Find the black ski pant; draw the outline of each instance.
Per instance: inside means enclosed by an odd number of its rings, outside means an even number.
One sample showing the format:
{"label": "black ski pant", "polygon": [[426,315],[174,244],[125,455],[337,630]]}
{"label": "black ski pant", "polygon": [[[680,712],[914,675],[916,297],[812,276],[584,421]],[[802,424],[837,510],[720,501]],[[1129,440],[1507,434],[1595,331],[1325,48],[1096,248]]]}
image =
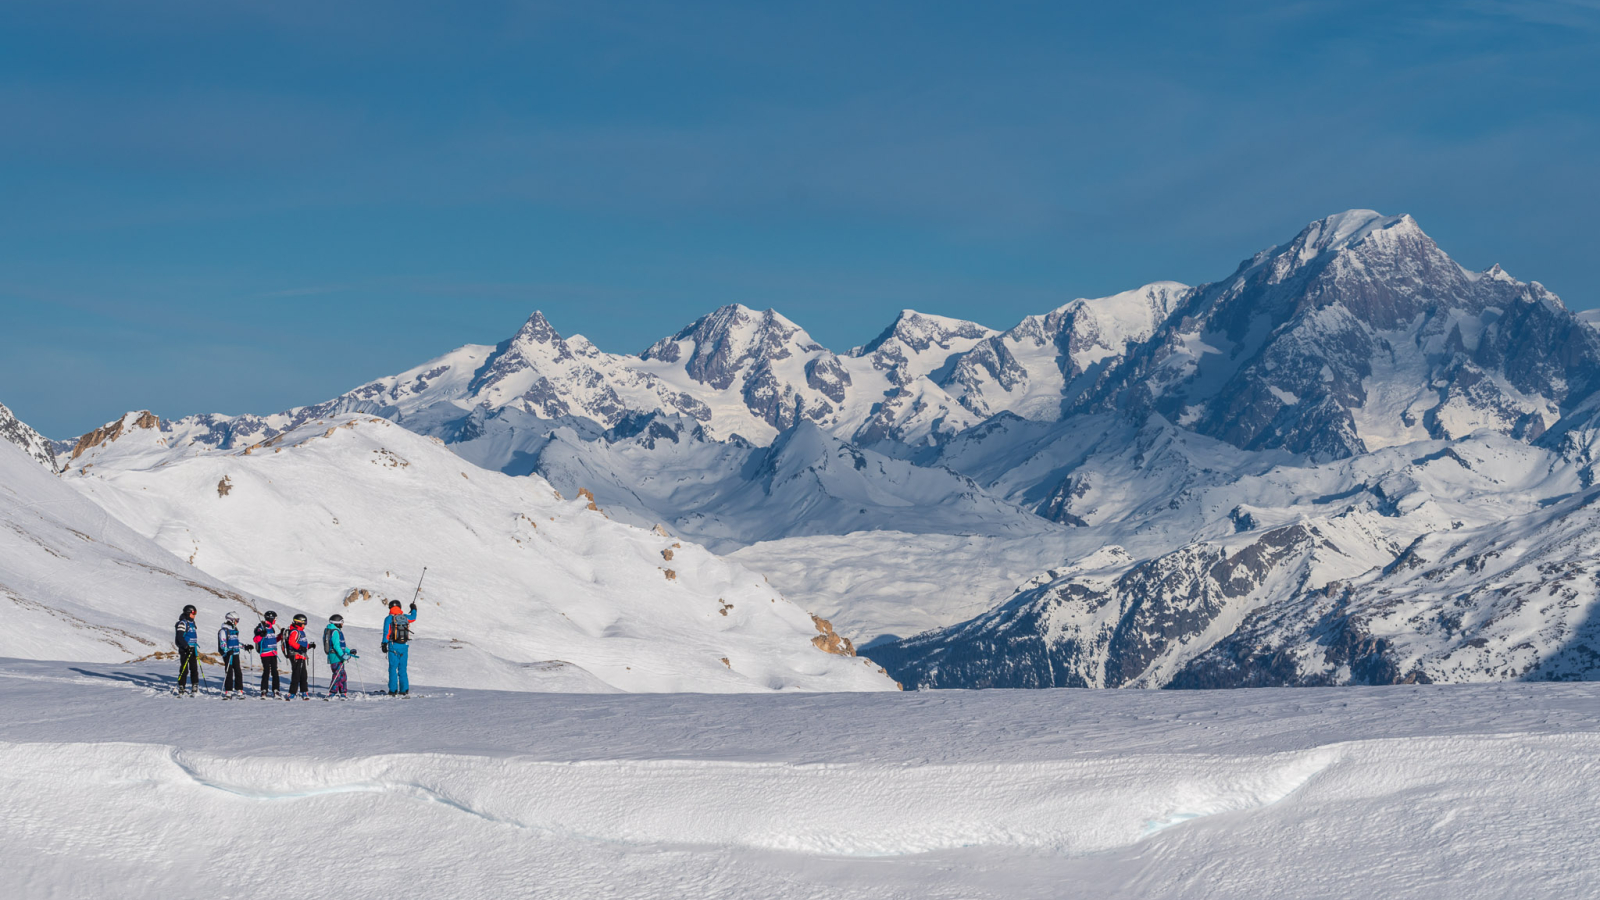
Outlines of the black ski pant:
{"label": "black ski pant", "polygon": [[289,691],[291,697],[297,693],[304,694],[309,693],[307,686],[307,661],[303,658],[296,658],[291,660],[291,681]]}
{"label": "black ski pant", "polygon": [[178,681],[178,690],[182,690],[187,682],[191,690],[199,688],[199,681],[197,652],[195,648],[179,646],[178,650],[180,669]]}
{"label": "black ski pant", "polygon": [[274,655],[262,655],[261,660],[262,665],[261,688],[261,695],[267,695],[269,688],[269,679],[271,693],[277,694],[281,689],[281,685],[278,664],[278,657]]}
{"label": "black ski pant", "polygon": [[240,663],[240,651],[225,655],[224,661],[226,670],[224,691],[243,691],[243,678]]}

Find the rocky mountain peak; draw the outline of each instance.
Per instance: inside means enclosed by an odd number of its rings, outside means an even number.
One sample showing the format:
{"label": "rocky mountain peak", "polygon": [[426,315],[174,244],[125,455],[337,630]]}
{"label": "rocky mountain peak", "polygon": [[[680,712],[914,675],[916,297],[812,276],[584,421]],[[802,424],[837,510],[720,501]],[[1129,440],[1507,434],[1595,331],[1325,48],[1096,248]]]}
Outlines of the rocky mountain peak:
{"label": "rocky mountain peak", "polygon": [[535,311],[519,330],[511,341],[516,344],[548,344],[562,341],[561,336],[548,321],[541,311]]}
{"label": "rocky mountain peak", "polygon": [[719,390],[730,387],[741,372],[800,354],[822,353],[826,351],[797,325],[772,309],[758,313],[742,305],[734,304],[722,307],[692,323],[671,337],[655,344],[640,356],[647,361],[678,362],[682,357],[684,343],[692,345],[684,365],[691,378]]}
{"label": "rocky mountain peak", "polygon": [[73,448],[69,460],[76,460],[93,449],[111,443],[126,435],[142,430],[154,430],[159,431],[170,427],[153,413],[147,410],[127,412],[120,418],[107,423],[80,437]]}
{"label": "rocky mountain peak", "polygon": [[979,340],[995,335],[996,331],[974,322],[947,317],[921,313],[910,309],[903,309],[888,327],[869,343],[850,351],[850,356],[867,356],[877,351],[890,341],[897,341],[912,351],[920,353],[934,347],[949,350],[954,340]]}
{"label": "rocky mountain peak", "polygon": [[1387,216],[1370,209],[1351,209],[1311,223],[1301,232],[1292,245],[1305,255],[1348,249],[1358,245],[1373,233],[1398,227],[1403,231],[1421,233],[1414,219],[1408,215]]}

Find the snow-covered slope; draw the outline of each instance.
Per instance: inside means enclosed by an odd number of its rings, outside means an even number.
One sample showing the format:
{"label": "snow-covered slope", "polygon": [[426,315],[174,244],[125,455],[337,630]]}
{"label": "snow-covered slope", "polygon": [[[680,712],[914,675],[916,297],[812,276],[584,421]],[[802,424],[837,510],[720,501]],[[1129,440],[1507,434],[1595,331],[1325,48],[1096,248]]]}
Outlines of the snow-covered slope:
{"label": "snow-covered slope", "polygon": [[217,622],[229,610],[251,618],[258,600],[189,565],[107,514],[105,510],[71,489],[36,460],[8,442],[0,441],[0,626],[0,657],[120,661],[172,651],[172,626],[185,603],[205,609],[208,621]]}
{"label": "snow-covered slope", "polygon": [[17,446],[42,465],[54,472],[58,470],[58,462],[51,442],[36,431],[21,421],[4,405],[0,403],[0,440],[6,441]]}
{"label": "snow-covered slope", "polygon": [[337,611],[348,617],[357,647],[371,651],[387,598],[409,600],[420,569],[429,566],[412,666],[419,683],[536,687],[557,663],[586,674],[593,686],[627,690],[894,690],[894,684],[866,659],[824,652],[825,629],[751,572],[682,541],[610,520],[586,498],[563,499],[540,477],[517,478],[474,468],[433,440],[372,416],[347,415],[311,422],[259,445],[235,451],[175,452],[160,426],[126,429],[82,455],[66,477],[69,484],[139,531],[214,576],[250,590],[278,608],[322,618]]}

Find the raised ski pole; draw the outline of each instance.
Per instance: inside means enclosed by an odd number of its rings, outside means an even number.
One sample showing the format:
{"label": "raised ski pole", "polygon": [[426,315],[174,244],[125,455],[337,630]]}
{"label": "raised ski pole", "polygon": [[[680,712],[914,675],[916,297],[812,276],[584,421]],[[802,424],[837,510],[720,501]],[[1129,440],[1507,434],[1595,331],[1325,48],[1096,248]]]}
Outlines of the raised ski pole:
{"label": "raised ski pole", "polygon": [[425,566],[422,571],[413,599],[412,604],[415,604],[420,595],[420,588],[427,571],[427,567]]}

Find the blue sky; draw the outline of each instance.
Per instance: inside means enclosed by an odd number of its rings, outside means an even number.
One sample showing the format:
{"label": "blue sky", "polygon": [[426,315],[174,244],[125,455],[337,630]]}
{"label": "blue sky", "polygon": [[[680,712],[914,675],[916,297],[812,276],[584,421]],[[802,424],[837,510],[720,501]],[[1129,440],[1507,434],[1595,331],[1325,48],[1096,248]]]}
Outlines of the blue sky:
{"label": "blue sky", "polygon": [[1321,215],[1357,206],[1412,214],[1460,262],[1542,281],[1578,308],[1600,305],[1595,216],[1600,200],[1600,2],[947,3],[376,3],[52,2],[0,6],[0,401],[54,438],[78,434],[133,407],[163,414],[265,412],[319,400],[469,342],[495,343],[538,307],[566,334],[583,333],[608,350],[635,352],[714,307],[731,302],[779,309],[836,350],[866,342],[904,306],[1008,327],[1023,315],[1160,279],[1207,282]]}

